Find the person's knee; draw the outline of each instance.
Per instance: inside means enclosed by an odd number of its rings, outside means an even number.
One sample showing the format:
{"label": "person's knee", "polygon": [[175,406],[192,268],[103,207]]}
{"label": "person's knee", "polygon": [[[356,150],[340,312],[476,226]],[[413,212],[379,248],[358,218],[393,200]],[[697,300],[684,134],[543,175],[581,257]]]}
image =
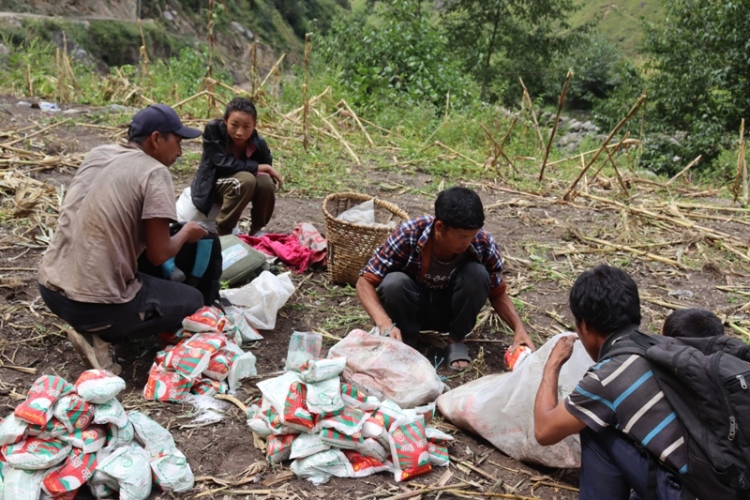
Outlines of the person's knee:
{"label": "person's knee", "polygon": [[256,177],[248,172],[239,172],[233,175],[239,182],[239,187],[240,193],[243,198],[248,198],[252,196],[256,189],[258,185]]}
{"label": "person's knee", "polygon": [[401,272],[394,272],[386,274],[386,275],[378,288],[378,292],[387,295],[399,294],[406,290],[409,290],[415,288],[416,284],[414,280],[406,274]]}
{"label": "person's knee", "polygon": [[272,179],[270,175],[264,174],[260,174],[255,176],[255,180],[257,188],[260,192],[273,194],[275,191],[275,186]]}
{"label": "person's knee", "polygon": [[187,316],[192,314],[199,309],[204,306],[204,298],[202,293],[196,288],[186,285],[185,284],[185,289],[181,291],[183,299],[183,306],[185,313],[184,315]]}
{"label": "person's knee", "polygon": [[460,269],[456,275],[456,286],[466,285],[477,291],[482,290],[489,293],[490,285],[490,281],[489,272],[483,264],[476,262],[468,262]]}

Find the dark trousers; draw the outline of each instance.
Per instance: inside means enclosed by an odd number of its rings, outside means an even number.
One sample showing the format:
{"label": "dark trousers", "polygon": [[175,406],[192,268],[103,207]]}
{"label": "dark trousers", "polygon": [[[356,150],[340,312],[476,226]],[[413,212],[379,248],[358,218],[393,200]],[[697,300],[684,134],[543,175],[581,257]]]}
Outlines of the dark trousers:
{"label": "dark trousers", "polygon": [[607,428],[598,433],[586,427],[580,434],[582,453],[582,463],[580,475],[580,500],[638,500],[655,497],[659,500],[679,500],[682,490],[678,477],[666,468],[654,463],[655,458],[651,458],[651,466],[656,467],[655,490],[649,491],[649,455],[617,430]]}
{"label": "dark trousers", "polygon": [[[219,297],[220,276],[222,271],[221,246],[217,233],[211,233],[205,238],[213,241],[208,265],[201,276],[197,277],[190,274],[196,260],[197,244],[185,244],[175,257],[175,264],[187,275],[186,284],[166,280],[161,266],[155,266],[148,261],[144,252],[139,259],[137,277],[143,285],[131,302],[119,304],[93,303],[75,301],[58,292],[39,286],[41,296],[48,308],[79,332],[95,333],[108,342],[119,342],[156,335],[162,332],[175,330],[181,327],[183,319],[205,305],[212,305]],[[172,231],[173,235],[182,226],[173,224]]]}
{"label": "dark trousers", "polygon": [[406,274],[401,272],[392,272],[387,274],[377,289],[378,296],[383,307],[391,319],[401,331],[404,343],[413,345],[420,330],[433,330],[450,333],[451,338],[459,342],[474,328],[478,314],[488,298],[490,289],[489,274],[484,265],[474,262],[467,262],[454,274],[448,287],[441,290],[430,290],[420,285]]}

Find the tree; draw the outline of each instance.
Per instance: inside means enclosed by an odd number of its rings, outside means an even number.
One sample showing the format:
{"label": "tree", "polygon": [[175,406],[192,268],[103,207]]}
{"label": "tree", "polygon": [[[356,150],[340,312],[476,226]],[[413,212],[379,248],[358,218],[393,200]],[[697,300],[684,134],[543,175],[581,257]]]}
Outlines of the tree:
{"label": "tree", "polygon": [[338,18],[320,44],[320,52],[326,61],[340,68],[339,81],[353,93],[353,100],[360,107],[393,105],[399,100],[408,105],[424,102],[429,102],[438,107],[444,107],[448,94],[452,104],[460,106],[471,98],[474,87],[470,78],[463,74],[442,30],[430,21],[419,0],[391,0],[372,2],[375,8],[375,21],[355,15]]}
{"label": "tree", "polygon": [[670,133],[678,131],[688,134],[679,149],[672,152],[688,160],[702,153],[705,160],[715,158],[724,146],[728,146],[739,129],[741,118],[750,118],[750,44],[747,37],[750,32],[750,0],[666,0],[667,15],[662,23],[647,26],[646,51],[651,56],[649,89],[654,111],[650,111],[650,120],[656,120],[661,130]]}
{"label": "tree", "polygon": [[518,78],[522,77],[533,94],[540,94],[548,83],[554,59],[565,55],[588,26],[571,30],[566,19],[576,8],[573,0],[446,0],[442,15],[446,23],[453,49],[459,53],[465,68],[480,82],[484,98],[504,97],[508,100],[518,100]]}

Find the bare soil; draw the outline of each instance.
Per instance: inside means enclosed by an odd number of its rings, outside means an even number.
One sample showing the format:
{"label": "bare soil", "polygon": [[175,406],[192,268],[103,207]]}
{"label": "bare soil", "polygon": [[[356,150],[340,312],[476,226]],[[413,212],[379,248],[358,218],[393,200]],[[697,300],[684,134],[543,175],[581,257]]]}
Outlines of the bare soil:
{"label": "bare soil", "polygon": [[[506,259],[505,279],[531,334],[539,344],[573,322],[567,307],[567,294],[576,274],[598,263],[608,262],[626,267],[644,293],[667,302],[702,307],[719,312],[734,311],[731,296],[716,289],[717,285],[750,283],[743,268],[734,263],[706,260],[704,267],[680,269],[649,260],[635,259],[624,254],[594,253],[554,257],[553,249],[565,248],[573,230],[600,237],[620,227],[621,215],[614,211],[596,210],[582,204],[560,203],[549,198],[509,192],[504,186],[487,183],[474,183],[488,209],[486,227],[496,238]],[[84,368],[61,330],[62,321],[49,313],[41,302],[36,283],[36,270],[43,247],[14,244],[18,231],[31,234],[39,228],[21,228],[5,221],[0,228],[0,295],[0,417],[8,414],[17,405],[33,381],[42,374],[57,374],[73,382]],[[231,405],[222,422],[206,427],[183,427],[190,423],[192,406],[147,402],[140,396],[157,346],[147,341],[118,346],[118,355],[128,387],[121,397],[128,408],[139,408],[171,430],[180,449],[187,455],[195,475],[230,480],[238,477],[252,463],[265,461],[265,454],[256,448],[242,413]],[[247,347],[257,356],[259,377],[245,382],[237,397],[244,402],[259,394],[256,383],[266,375],[283,369],[290,333],[320,328],[340,338],[353,328],[371,328],[352,291],[331,284],[322,268],[292,277],[300,287],[280,313],[275,330],[261,332],[266,339]],[[474,464],[486,473],[486,477],[464,468],[449,467],[455,478],[487,486],[493,477],[517,488],[518,495],[548,499],[577,499],[577,493],[563,488],[577,486],[578,471],[546,469],[514,461],[480,438],[455,429],[451,455]],[[294,498],[353,498],[385,496],[411,490],[410,485],[395,485],[392,475],[383,473],[363,479],[334,479],[320,487],[288,475],[287,464],[267,468],[255,482],[210,494],[209,499],[235,495],[255,499],[254,493],[233,493],[240,490],[276,490],[275,496]],[[502,355],[512,339],[493,319],[480,323],[468,344],[471,357],[483,356],[483,361],[447,383],[453,388],[480,375],[503,371]],[[356,190],[394,202],[413,216],[430,212],[433,200],[427,196],[381,190],[385,183],[414,186],[426,181],[426,173],[372,173],[373,182]],[[273,219],[267,229],[271,232],[288,232],[300,222],[309,221],[324,233],[325,227],[320,198],[302,198],[281,191]],[[64,125],[30,141],[29,147],[41,149],[51,144],[60,144],[69,152],[85,153],[90,147],[111,141],[102,130]],[[41,118],[41,111],[17,106],[15,98],[0,98],[0,132],[20,129]],[[15,168],[52,185],[68,184],[75,169],[34,170],[34,166],[20,165]],[[644,300],[642,327],[657,332],[669,309]],[[707,221],[706,225],[746,240],[746,225]],[[175,170],[176,195],[189,183],[195,166]],[[447,470],[439,467],[429,475],[415,479],[413,484],[434,485]],[[221,487],[209,480],[198,482],[195,489],[179,498],[195,498],[201,492]],[[687,289],[694,294],[687,302],[668,293]],[[450,494],[431,493],[423,498],[456,498]],[[184,147],[195,152],[201,145],[193,140]],[[438,352],[432,346],[424,348],[429,360]],[[453,376],[442,364],[437,370],[440,375]],[[25,373],[12,367],[33,368],[36,374]],[[695,247],[687,247],[686,254],[696,253]],[[155,492],[151,498],[169,498]],[[277,161],[282,174],[284,159]]]}

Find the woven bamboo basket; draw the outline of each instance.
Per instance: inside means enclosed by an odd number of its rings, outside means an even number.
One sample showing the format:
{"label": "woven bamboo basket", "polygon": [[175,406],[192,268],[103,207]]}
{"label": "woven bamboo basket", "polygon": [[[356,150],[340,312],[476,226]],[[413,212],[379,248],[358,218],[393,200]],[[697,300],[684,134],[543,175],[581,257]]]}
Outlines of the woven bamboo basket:
{"label": "woven bamboo basket", "polygon": [[[328,196],[324,199],[322,208],[325,218],[327,243],[327,267],[330,280],[335,283],[355,285],[361,270],[372,256],[375,251],[387,238],[394,228],[368,226],[339,220],[335,218],[343,212],[354,206],[373,199],[373,197],[357,193],[336,193]],[[375,222],[382,224],[386,224],[393,220],[398,225],[408,220],[408,215],[396,205],[385,201],[374,198],[375,216]]]}

